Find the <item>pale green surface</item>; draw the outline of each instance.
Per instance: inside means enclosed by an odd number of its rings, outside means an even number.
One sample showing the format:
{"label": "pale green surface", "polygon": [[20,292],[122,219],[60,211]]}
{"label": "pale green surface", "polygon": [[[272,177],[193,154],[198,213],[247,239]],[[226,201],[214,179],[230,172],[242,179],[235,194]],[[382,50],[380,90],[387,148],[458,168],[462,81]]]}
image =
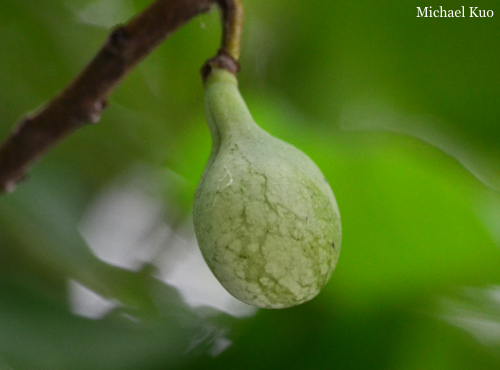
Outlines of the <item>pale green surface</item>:
{"label": "pale green surface", "polygon": [[235,297],[246,303],[265,308],[285,308],[305,302],[316,296],[328,281],[337,263],[341,245],[341,232],[340,217],[336,201],[326,179],[316,165],[298,149],[266,133],[254,122],[237,88],[237,81],[228,71],[214,69],[206,84],[206,114],[213,140],[213,148],[206,168],[197,189],[194,206],[194,223],[199,246],[207,263],[222,285]]}

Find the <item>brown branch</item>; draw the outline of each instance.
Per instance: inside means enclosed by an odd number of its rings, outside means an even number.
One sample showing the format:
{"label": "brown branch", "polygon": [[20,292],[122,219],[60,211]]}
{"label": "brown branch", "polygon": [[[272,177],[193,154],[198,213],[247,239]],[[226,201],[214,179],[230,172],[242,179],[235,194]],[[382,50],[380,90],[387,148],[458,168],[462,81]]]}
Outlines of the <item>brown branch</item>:
{"label": "brown branch", "polygon": [[196,15],[208,11],[213,2],[221,4],[230,3],[234,0],[157,0],[148,8],[124,26],[114,30],[100,51],[81,73],[52,101],[36,114],[22,119],[0,148],[0,192],[13,191],[16,185],[33,165],[38,160],[52,147],[74,131],[89,122],[98,122],[108,97],[120,82],[139,62],[177,29]]}

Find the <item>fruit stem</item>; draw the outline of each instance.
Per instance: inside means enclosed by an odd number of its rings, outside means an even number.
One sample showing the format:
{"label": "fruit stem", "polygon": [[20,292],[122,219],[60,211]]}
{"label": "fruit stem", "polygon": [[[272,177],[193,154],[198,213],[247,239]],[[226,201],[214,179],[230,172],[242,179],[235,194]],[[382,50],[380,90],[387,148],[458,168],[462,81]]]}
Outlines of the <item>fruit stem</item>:
{"label": "fruit stem", "polygon": [[241,37],[243,21],[243,6],[240,0],[218,0],[218,3],[222,10],[223,24],[223,36],[221,49],[225,50],[236,62],[238,62],[241,49]]}
{"label": "fruit stem", "polygon": [[223,28],[221,46],[214,57],[206,61],[201,70],[202,77],[204,82],[211,73],[213,68],[225,69],[235,75],[240,70],[239,61],[241,46],[241,38],[243,23],[243,6],[240,0],[215,0],[221,10],[222,26]]}

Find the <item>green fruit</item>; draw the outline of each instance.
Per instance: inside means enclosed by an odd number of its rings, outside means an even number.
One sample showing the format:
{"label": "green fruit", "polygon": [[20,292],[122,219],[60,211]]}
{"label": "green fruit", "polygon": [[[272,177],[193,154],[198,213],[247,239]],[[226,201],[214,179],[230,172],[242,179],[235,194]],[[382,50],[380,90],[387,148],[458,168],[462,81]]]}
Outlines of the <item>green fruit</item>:
{"label": "green fruit", "polygon": [[339,211],[333,194],[325,178],[315,164],[304,154],[294,147],[272,136],[260,128],[253,120],[238,90],[236,77],[223,69],[214,69],[206,82],[206,115],[213,141],[210,157],[196,192],[194,206],[194,226],[200,249],[208,265],[218,280],[233,296],[248,304],[264,308],[284,308],[300,304],[314,298],[326,284],[336,266],[341,246],[341,228]]}

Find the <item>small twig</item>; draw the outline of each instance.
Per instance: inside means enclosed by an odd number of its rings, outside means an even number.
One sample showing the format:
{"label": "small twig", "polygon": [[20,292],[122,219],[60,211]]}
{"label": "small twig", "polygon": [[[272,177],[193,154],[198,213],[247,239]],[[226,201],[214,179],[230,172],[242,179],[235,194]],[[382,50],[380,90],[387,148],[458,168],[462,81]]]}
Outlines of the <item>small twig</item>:
{"label": "small twig", "polygon": [[234,0],[157,0],[148,8],[124,26],[114,30],[103,47],[85,69],[59,95],[36,114],[22,119],[0,148],[0,192],[13,191],[17,184],[34,164],[38,160],[52,147],[71,133],[88,122],[98,122],[105,106],[107,98],[121,81],[139,62],[177,29],[196,15],[208,11],[213,3],[230,3]]}

